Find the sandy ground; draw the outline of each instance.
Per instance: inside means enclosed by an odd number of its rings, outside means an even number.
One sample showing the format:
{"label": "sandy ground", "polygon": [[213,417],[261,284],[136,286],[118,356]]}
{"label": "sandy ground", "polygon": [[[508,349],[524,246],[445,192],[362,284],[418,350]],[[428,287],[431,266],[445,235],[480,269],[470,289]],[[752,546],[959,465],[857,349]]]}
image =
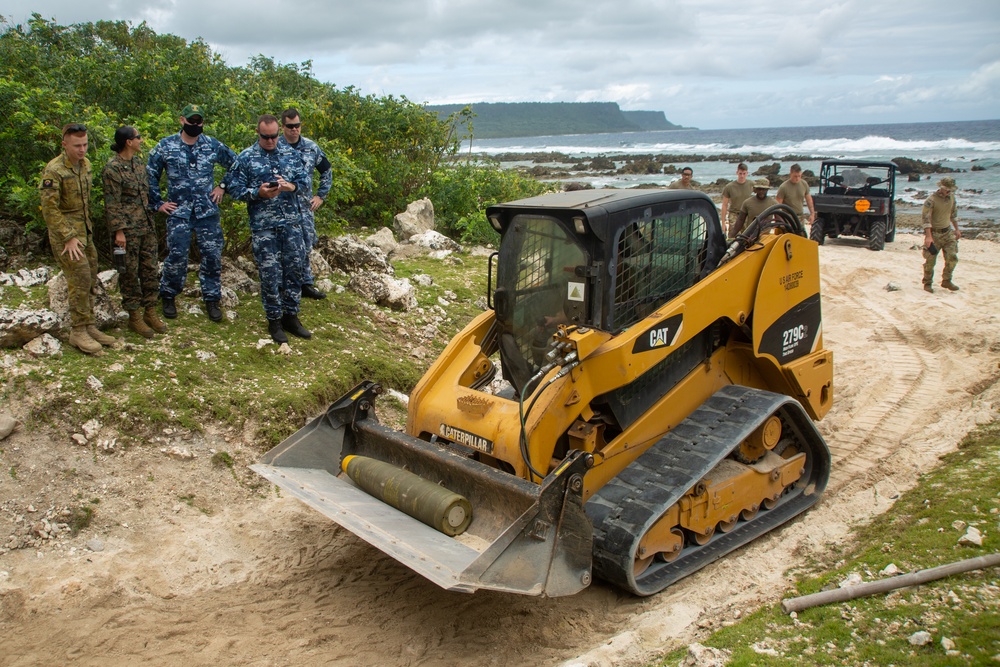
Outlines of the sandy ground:
{"label": "sandy ground", "polygon": [[[835,354],[835,407],[819,425],[834,455],[832,479],[822,501],[803,516],[651,598],[637,599],[599,582],[572,598],[549,600],[481,592],[471,595],[444,592],[294,500],[279,497],[244,468],[255,456],[246,433],[173,434],[199,455],[192,461],[173,461],[154,447],[98,455],[70,443],[66,434],[18,431],[1,443],[4,470],[0,478],[0,546],[16,520],[35,521],[49,508],[98,497],[96,522],[74,539],[63,535],[36,548],[16,549],[0,556],[0,663],[7,665],[229,665],[441,665],[640,664],[655,652],[691,642],[738,615],[778,599],[789,584],[788,566],[809,558],[822,558],[829,546],[844,541],[851,526],[890,509],[894,498],[977,424],[995,419],[1000,405],[1000,271],[999,246],[986,241],[962,241],[956,280],[962,291],[926,293],[920,287],[921,261],[917,236],[902,234],[880,254],[868,251],[862,239],[830,240],[821,250],[825,343]],[[235,473],[210,462],[212,448],[233,453],[239,464]],[[6,472],[16,466],[17,480]]]}

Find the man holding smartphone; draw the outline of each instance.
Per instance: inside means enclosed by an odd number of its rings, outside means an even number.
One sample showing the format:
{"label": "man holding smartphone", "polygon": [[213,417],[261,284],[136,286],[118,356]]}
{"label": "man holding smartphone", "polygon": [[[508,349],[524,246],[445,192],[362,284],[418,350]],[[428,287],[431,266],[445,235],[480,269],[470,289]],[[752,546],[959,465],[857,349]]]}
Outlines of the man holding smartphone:
{"label": "man holding smartphone", "polygon": [[300,154],[286,145],[279,146],[278,139],[280,132],[277,118],[269,113],[258,118],[257,128],[258,142],[239,153],[227,189],[233,198],[247,202],[253,254],[259,271],[262,302],[272,339],[279,344],[288,342],[287,333],[307,340],[312,335],[297,318],[302,290],[303,262],[307,256],[303,228],[303,203],[298,191],[311,187],[311,173],[307,173]]}
{"label": "man holding smartphone", "polygon": [[[278,139],[280,145],[287,145],[299,152],[305,163],[305,167],[309,176],[309,187],[302,190],[299,194],[303,200],[303,229],[305,237],[305,257],[302,291],[302,295],[314,299],[326,299],[326,294],[315,287],[308,254],[315,245],[317,237],[315,226],[314,213],[323,203],[331,189],[333,176],[332,166],[322,148],[315,142],[301,135],[302,122],[298,109],[291,107],[282,112],[281,118],[283,136]],[[320,180],[318,189],[314,196],[312,192],[312,174],[314,170],[319,172]]]}

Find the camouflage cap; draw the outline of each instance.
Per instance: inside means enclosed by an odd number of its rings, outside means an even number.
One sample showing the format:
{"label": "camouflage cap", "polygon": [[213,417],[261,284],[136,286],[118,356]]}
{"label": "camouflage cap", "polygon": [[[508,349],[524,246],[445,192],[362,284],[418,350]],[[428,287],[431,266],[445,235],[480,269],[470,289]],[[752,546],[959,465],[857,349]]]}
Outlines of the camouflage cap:
{"label": "camouflage cap", "polygon": [[950,177],[944,177],[936,184],[940,187],[948,189],[953,191],[957,189],[956,183],[954,179]]}
{"label": "camouflage cap", "polygon": [[764,189],[768,189],[771,187],[768,179],[764,178],[759,179],[755,180],[753,188],[756,189],[760,188]]}
{"label": "camouflage cap", "polygon": [[203,106],[196,104],[189,104],[181,111],[181,116],[186,119],[196,116],[201,117],[204,121],[206,113]]}

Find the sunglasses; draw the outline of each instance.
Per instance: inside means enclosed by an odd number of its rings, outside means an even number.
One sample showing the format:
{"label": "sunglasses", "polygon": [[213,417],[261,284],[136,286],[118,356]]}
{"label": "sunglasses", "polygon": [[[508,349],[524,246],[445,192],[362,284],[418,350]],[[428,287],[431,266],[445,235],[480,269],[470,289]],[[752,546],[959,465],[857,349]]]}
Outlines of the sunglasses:
{"label": "sunglasses", "polygon": [[141,138],[142,138],[140,134],[137,134],[130,138],[130,140],[141,140]]}
{"label": "sunglasses", "polygon": [[284,127],[290,129],[296,129],[300,128],[302,123],[300,122],[298,123],[286,123],[285,122]]}
{"label": "sunglasses", "polygon": [[86,125],[78,123],[74,123],[66,126],[63,131],[63,136],[70,134],[74,134],[85,133],[88,131]]}
{"label": "sunglasses", "polygon": [[278,133],[272,134],[266,134],[258,133],[259,137],[263,140],[275,140],[279,136]]}

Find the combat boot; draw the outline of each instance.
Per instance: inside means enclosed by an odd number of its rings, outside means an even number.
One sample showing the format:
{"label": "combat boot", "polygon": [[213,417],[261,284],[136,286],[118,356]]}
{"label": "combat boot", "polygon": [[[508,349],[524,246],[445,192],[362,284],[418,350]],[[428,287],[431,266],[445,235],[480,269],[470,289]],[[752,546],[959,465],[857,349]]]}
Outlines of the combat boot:
{"label": "combat boot", "polygon": [[154,331],[146,323],[143,318],[143,314],[138,310],[130,310],[129,314],[128,328],[141,336],[150,339],[154,337]]}
{"label": "combat boot", "polygon": [[934,291],[932,285],[928,283],[924,283],[923,285],[923,289],[929,293],[933,293]]}
{"label": "combat boot", "polygon": [[304,284],[301,288],[301,295],[315,300],[325,299],[327,295],[312,284]]}
{"label": "combat boot", "polygon": [[283,328],[286,332],[303,339],[308,339],[312,336],[311,332],[304,327],[299,320],[296,314],[284,314],[280,321]]}
{"label": "combat boot", "polygon": [[102,353],[102,347],[99,343],[92,339],[87,330],[87,325],[73,326],[69,338],[69,344],[75,347],[84,353],[93,355]]}
{"label": "combat boot", "polygon": [[288,338],[282,326],[282,321],[279,319],[268,319],[268,330],[274,342],[281,344],[288,343]]}
{"label": "combat boot", "polygon": [[164,317],[169,319],[173,319],[177,317],[177,312],[175,300],[173,296],[162,295],[162,309]]}
{"label": "combat boot", "polygon": [[111,346],[118,342],[117,339],[100,331],[95,325],[91,324],[86,327],[87,332],[91,339],[104,346]]}
{"label": "combat boot", "polygon": [[944,280],[941,284],[941,286],[951,291],[957,291],[961,289],[950,280]]}
{"label": "combat boot", "polygon": [[205,304],[207,313],[210,320],[214,322],[220,322],[224,318],[218,301],[206,301]]}
{"label": "combat boot", "polygon": [[146,306],[143,318],[144,322],[156,333],[165,334],[167,331],[167,325],[157,316],[155,306]]}

